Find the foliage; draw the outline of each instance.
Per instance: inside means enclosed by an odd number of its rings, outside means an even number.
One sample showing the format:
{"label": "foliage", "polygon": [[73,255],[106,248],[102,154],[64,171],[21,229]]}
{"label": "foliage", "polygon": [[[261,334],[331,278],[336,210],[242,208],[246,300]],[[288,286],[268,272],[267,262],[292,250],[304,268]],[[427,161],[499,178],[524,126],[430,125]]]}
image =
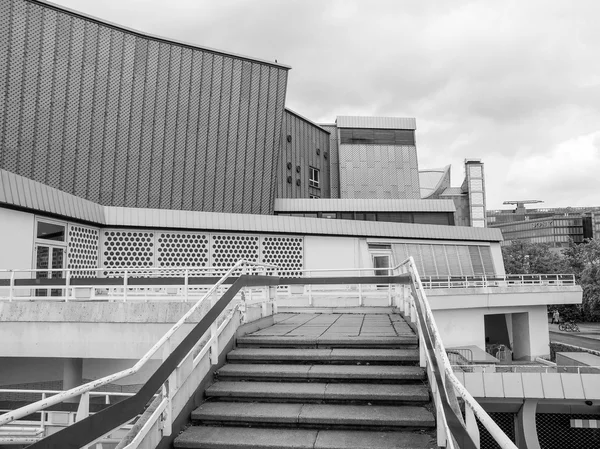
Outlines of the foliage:
{"label": "foliage", "polygon": [[560,253],[550,248],[549,244],[537,244],[526,242],[518,242],[516,241],[509,245],[502,247],[502,251],[506,273],[509,274],[544,274],[565,273],[570,271],[565,259]]}
{"label": "foliage", "polygon": [[537,274],[570,273],[575,275],[576,282],[583,288],[583,301],[581,307],[573,305],[557,306],[562,319],[580,321],[600,321],[600,239],[591,239],[579,244],[570,243],[569,247],[565,248],[561,253],[551,248],[546,244],[537,244],[525,242],[515,242],[502,248],[504,263],[507,274]]}

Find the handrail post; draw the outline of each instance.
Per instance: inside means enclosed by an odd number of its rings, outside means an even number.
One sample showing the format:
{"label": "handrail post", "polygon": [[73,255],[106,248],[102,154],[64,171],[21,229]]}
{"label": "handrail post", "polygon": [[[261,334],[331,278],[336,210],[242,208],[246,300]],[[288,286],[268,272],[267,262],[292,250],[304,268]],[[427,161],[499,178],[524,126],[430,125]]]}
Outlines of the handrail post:
{"label": "handrail post", "polygon": [[187,267],[184,272],[184,301],[187,302],[188,302],[189,294],[189,270]]}
{"label": "handrail post", "polygon": [[[170,436],[172,432],[172,423],[173,419],[172,412],[172,399],[176,390],[176,380],[177,376],[175,369],[169,376],[162,387],[163,398],[167,399],[167,404],[161,416],[162,436]],[[168,338],[163,345],[162,358],[164,362],[171,355],[171,338]]]}
{"label": "handrail post", "polygon": [[89,416],[89,403],[90,395],[89,390],[81,395],[76,415],[75,421],[77,422]]}
{"label": "handrail post", "polygon": [[472,409],[469,404],[465,403],[464,408],[465,406],[465,422],[467,431],[471,437],[473,441],[478,449],[480,446],[480,435],[478,427],[476,418]]}
{"label": "handrail post", "polygon": [[[216,320],[211,324],[210,331],[210,337],[209,337],[212,341],[210,352],[210,359],[212,365],[218,365],[219,354],[217,329],[218,329]],[[218,296],[218,289],[215,289],[211,297],[211,309],[217,303],[218,299],[217,294]]]}
{"label": "handrail post", "polygon": [[71,290],[70,286],[71,280],[71,270],[67,269],[65,273],[65,302],[68,302],[71,295],[70,294],[70,290]]}
{"label": "handrail post", "polygon": [[123,302],[126,302],[127,300],[128,281],[127,276],[127,269],[124,270],[123,285]]}
{"label": "handrail post", "polygon": [[15,277],[14,279],[15,273],[13,269],[11,269],[10,272],[9,291],[9,302],[13,301],[14,287]]}

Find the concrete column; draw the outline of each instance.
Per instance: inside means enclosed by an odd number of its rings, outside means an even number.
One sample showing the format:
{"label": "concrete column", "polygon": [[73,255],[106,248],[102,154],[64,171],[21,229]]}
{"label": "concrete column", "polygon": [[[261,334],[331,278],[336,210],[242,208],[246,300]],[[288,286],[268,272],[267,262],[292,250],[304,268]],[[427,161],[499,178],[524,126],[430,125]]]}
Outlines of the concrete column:
{"label": "concrete column", "polygon": [[520,449],[540,449],[537,433],[536,423],[537,399],[526,399],[517,416],[517,427],[516,431],[517,439],[517,444]]}
{"label": "concrete column", "polygon": [[[68,390],[75,387],[80,386],[83,382],[83,359],[79,358],[65,358],[63,364],[63,390]],[[74,402],[78,402],[78,397],[71,401]]]}

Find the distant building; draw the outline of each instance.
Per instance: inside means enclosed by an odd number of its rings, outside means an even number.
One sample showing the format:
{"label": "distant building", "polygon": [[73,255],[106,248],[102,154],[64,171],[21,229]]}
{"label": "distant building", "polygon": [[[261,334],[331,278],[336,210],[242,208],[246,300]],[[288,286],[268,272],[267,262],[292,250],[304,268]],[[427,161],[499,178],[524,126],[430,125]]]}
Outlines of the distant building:
{"label": "distant building", "polygon": [[514,210],[487,210],[487,219],[488,227],[501,229],[504,239],[503,246],[515,241],[523,241],[535,243],[545,243],[557,248],[568,246],[570,241],[581,243],[586,239],[600,236],[600,207],[552,208],[525,209],[521,207]]}

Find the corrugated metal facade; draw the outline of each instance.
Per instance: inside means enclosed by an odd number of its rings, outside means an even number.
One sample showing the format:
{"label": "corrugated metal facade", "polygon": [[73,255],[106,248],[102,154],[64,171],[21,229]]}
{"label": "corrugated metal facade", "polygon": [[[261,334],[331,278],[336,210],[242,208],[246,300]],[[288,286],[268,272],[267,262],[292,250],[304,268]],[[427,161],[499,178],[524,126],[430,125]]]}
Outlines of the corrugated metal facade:
{"label": "corrugated metal facade", "polygon": [[416,118],[390,117],[375,117],[371,116],[367,117],[359,116],[338,116],[336,122],[338,128],[357,128],[380,129],[391,129],[416,130]]}
{"label": "corrugated metal facade", "polygon": [[[329,133],[319,126],[302,117],[287,108],[284,114],[284,124],[282,132],[281,147],[277,180],[277,198],[308,198],[312,195],[324,198],[330,198],[330,168]],[[319,188],[309,186],[309,166],[318,169],[320,173]]]}
{"label": "corrugated metal facade", "polygon": [[340,198],[339,162],[338,132],[338,130],[335,124],[320,125],[320,126],[330,132],[329,139],[330,180],[330,184],[331,198]]}
{"label": "corrugated metal facade", "polygon": [[340,144],[339,149],[340,183],[340,197],[345,198],[420,199],[419,179],[416,147],[403,145],[372,145]]}
{"label": "corrugated metal facade", "polygon": [[362,211],[395,212],[455,212],[455,206],[452,200],[440,199],[435,199],[424,201],[420,200],[392,199],[275,199],[275,212],[306,212],[329,211],[345,212]]}
{"label": "corrugated metal facade", "polygon": [[22,0],[0,0],[0,167],[72,194],[104,205],[254,213],[272,213],[276,171],[287,82],[287,68],[205,49],[167,41],[126,30],[41,3]]}

